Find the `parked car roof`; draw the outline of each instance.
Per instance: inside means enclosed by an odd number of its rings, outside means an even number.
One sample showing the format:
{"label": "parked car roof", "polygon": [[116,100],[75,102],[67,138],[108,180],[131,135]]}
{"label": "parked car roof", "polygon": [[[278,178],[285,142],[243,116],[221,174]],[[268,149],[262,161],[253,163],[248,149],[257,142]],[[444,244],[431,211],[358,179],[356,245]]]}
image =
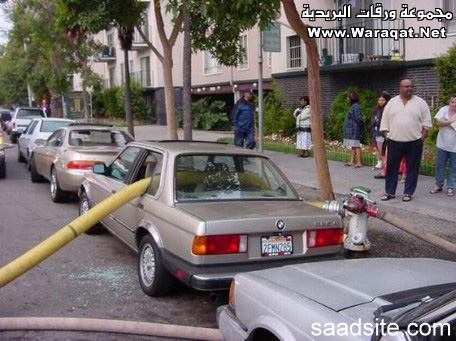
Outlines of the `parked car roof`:
{"label": "parked car roof", "polygon": [[136,144],[147,147],[154,147],[159,149],[166,150],[170,152],[178,154],[189,153],[216,153],[225,154],[223,153],[236,154],[248,155],[257,156],[261,156],[263,155],[253,150],[242,148],[237,147],[233,145],[208,141],[194,141],[172,140],[163,140],[159,141],[149,141],[133,142]]}

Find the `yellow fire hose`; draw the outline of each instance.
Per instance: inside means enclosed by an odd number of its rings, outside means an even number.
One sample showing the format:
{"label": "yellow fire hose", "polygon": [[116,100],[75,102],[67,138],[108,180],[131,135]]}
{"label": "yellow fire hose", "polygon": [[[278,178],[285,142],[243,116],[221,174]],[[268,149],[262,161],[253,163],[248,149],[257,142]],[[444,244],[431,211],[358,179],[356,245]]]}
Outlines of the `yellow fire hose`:
{"label": "yellow fire hose", "polygon": [[35,247],[0,269],[0,288],[4,286],[32,268],[59,250],[78,236],[86,231],[109,214],[115,211],[122,206],[133,199],[144,194],[152,178],[147,178],[134,183],[122,190],[106,199],[81,216],[77,218],[52,235]]}
{"label": "yellow fire hose", "polygon": [[124,321],[116,320],[77,318],[50,318],[46,317],[42,318],[32,317],[16,317],[14,318],[0,318],[0,331],[29,330],[73,331],[112,333],[130,334],[194,340],[223,341],[221,333],[216,329],[198,327],[174,325],[145,322]]}

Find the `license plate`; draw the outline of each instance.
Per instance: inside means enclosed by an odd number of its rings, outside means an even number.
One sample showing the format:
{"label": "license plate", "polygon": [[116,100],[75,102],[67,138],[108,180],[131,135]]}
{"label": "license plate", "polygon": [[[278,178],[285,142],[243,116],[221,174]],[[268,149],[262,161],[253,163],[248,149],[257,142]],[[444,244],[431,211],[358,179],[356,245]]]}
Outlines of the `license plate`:
{"label": "license plate", "polygon": [[283,256],[292,254],[293,252],[292,236],[270,236],[266,237],[261,237],[261,248],[262,256],[264,257],[279,256]]}

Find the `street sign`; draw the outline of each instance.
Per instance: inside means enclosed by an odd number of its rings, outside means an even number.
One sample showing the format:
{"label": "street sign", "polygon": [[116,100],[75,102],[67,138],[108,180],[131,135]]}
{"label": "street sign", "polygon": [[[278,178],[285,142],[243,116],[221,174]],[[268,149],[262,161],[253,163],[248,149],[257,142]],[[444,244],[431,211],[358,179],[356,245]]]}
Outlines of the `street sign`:
{"label": "street sign", "polygon": [[281,43],[280,24],[278,23],[271,23],[262,31],[263,41],[263,50],[266,52],[281,52]]}

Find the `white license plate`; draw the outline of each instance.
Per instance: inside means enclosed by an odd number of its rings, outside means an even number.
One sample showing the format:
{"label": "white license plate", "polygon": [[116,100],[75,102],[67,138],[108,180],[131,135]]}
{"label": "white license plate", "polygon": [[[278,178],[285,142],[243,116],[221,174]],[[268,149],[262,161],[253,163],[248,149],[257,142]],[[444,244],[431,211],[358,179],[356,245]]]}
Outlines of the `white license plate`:
{"label": "white license plate", "polygon": [[263,257],[278,256],[282,256],[289,255],[293,253],[293,249],[292,236],[275,236],[261,237],[261,254]]}

